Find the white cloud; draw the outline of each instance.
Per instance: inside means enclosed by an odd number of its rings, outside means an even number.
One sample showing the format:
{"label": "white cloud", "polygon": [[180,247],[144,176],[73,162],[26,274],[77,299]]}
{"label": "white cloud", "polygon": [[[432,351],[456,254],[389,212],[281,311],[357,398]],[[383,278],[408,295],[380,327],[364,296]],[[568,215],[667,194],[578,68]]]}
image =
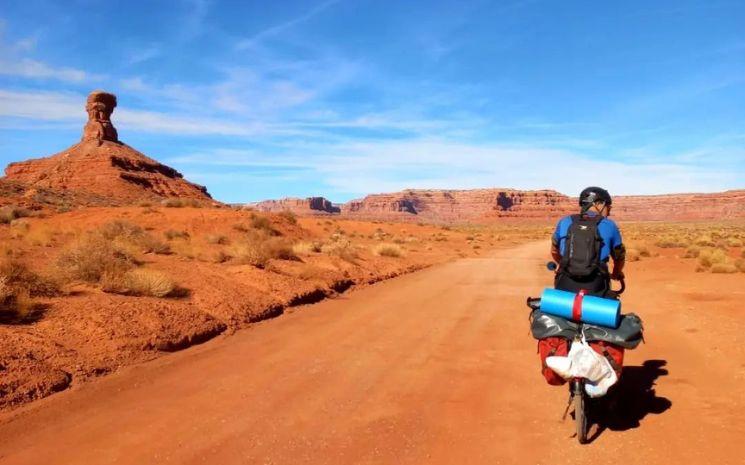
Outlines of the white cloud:
{"label": "white cloud", "polygon": [[67,82],[77,83],[100,78],[97,76],[91,75],[82,70],[66,67],[55,68],[45,63],[27,58],[16,60],[4,60],[0,61],[0,74],[17,76],[36,79],[54,79]]}
{"label": "white cloud", "polygon": [[135,50],[131,51],[128,56],[125,60],[127,64],[132,65],[138,64],[143,62],[148,61],[161,55],[162,52],[160,47],[156,45],[149,45],[149,46]]}
{"label": "white cloud", "polygon": [[[378,192],[388,192],[411,188],[467,189],[494,187],[529,189],[554,189],[567,194],[574,194],[587,185],[604,185],[615,195],[632,194],[656,194],[678,192],[705,192],[742,187],[745,172],[716,166],[705,166],[682,163],[640,163],[598,159],[579,152],[521,145],[475,144],[438,139],[417,139],[404,141],[350,142],[335,144],[305,144],[288,149],[284,153],[268,155],[258,151],[217,150],[194,154],[173,160],[178,163],[210,166],[234,166],[232,173],[249,168],[273,169],[285,176],[294,176],[294,182],[301,183],[316,180],[328,187],[318,195],[360,195]],[[287,175],[287,168],[295,169],[295,173]]]}
{"label": "white cloud", "polygon": [[[235,135],[248,136],[265,130],[262,125],[255,123],[242,123],[208,118],[188,117],[165,113],[126,109],[116,110],[112,118],[120,132],[129,130],[133,131],[196,135]],[[78,121],[81,125],[86,121],[85,107],[85,96],[73,93],[49,92],[31,92],[0,90],[0,117],[19,118],[35,121]]]}
{"label": "white cloud", "polygon": [[47,121],[85,121],[86,117],[84,106],[85,99],[77,94],[57,92],[15,92],[0,89],[0,116],[5,117],[22,118]]}

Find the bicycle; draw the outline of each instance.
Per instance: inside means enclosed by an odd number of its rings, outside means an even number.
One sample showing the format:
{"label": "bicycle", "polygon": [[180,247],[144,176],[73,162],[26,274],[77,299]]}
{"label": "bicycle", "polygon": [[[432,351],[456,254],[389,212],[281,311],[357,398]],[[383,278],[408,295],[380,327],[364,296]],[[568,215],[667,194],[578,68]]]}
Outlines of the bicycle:
{"label": "bicycle", "polygon": [[[588,423],[590,399],[585,389],[586,378],[575,378],[570,381],[569,388],[570,393],[567,405],[561,420],[565,420],[571,406],[574,405],[574,415],[576,431],[576,436],[580,444],[586,444],[588,439]],[[583,322],[575,322],[578,326],[577,332],[569,345],[570,349],[572,343],[578,343],[582,340],[584,328]],[[613,298],[618,298],[625,290],[625,280],[619,280],[621,286],[619,290],[614,290],[610,289],[609,292]],[[527,302],[528,306],[534,310],[540,309],[540,298],[528,298]],[[556,271],[557,265],[553,262],[548,262],[546,268],[550,271]]]}

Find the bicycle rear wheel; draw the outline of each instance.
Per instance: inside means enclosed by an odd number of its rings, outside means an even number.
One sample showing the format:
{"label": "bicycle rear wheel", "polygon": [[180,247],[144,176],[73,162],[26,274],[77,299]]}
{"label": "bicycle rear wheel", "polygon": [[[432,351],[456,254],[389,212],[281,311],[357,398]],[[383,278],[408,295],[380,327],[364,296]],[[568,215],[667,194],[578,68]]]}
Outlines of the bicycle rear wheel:
{"label": "bicycle rear wheel", "polygon": [[574,382],[574,412],[576,427],[576,435],[579,443],[583,444],[587,443],[587,399],[584,390],[584,382],[580,380]]}

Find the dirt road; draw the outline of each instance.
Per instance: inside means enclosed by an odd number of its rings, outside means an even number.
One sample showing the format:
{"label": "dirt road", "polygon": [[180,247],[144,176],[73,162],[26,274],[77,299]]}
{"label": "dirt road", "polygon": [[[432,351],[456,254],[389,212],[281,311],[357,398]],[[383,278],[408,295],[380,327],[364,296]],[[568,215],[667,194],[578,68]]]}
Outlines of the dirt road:
{"label": "dirt road", "polygon": [[[619,460],[626,464],[659,463],[742,463],[740,443],[745,435],[745,413],[742,344],[731,357],[727,345],[710,348],[720,325],[690,320],[704,317],[670,311],[671,301],[663,301],[632,285],[624,308],[637,311],[645,317],[648,343],[627,354],[624,391],[619,418],[585,447],[572,438],[573,424],[559,421],[566,399],[566,389],[547,386],[539,374],[535,341],[529,336],[525,296],[538,293],[551,279],[545,268],[545,242],[498,251],[486,258],[465,259],[385,282],[257,325],[247,330],[147,364],[131,367],[105,379],[54,396],[0,418],[0,463],[7,464],[202,464],[256,463],[261,464],[475,464],[514,463],[577,464]],[[732,341],[743,339],[731,330]]]}

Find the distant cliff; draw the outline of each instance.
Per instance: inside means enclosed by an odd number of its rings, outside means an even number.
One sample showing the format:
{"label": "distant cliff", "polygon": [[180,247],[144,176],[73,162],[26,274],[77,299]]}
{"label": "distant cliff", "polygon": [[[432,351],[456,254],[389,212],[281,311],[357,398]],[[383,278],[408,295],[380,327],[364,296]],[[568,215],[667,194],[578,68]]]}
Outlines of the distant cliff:
{"label": "distant cliff", "polygon": [[[552,190],[525,191],[512,189],[476,189],[472,190],[406,190],[401,192],[369,195],[337,206],[323,197],[272,200],[250,204],[255,208],[265,211],[276,211],[289,210],[301,215],[324,214],[355,218],[394,220],[408,220],[449,223],[464,222],[494,221],[501,218],[550,219],[578,211],[577,197],[570,197]],[[650,196],[614,196],[612,217],[626,220],[693,220],[745,218],[745,189],[718,193],[654,195]]]}

